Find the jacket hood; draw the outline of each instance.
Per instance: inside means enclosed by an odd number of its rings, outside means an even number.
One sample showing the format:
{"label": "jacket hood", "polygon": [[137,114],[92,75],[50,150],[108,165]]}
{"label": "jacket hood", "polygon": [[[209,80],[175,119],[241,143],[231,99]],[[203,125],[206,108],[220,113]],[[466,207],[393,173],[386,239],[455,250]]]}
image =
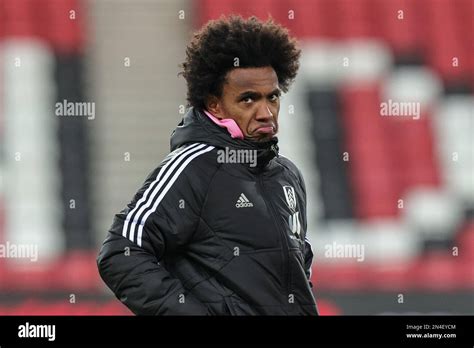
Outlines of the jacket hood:
{"label": "jacket hood", "polygon": [[171,152],[185,144],[198,142],[208,144],[218,148],[226,148],[238,150],[257,150],[257,167],[263,167],[276,156],[278,156],[278,138],[274,136],[271,140],[264,142],[257,142],[232,138],[226,129],[220,127],[212,122],[201,110],[194,108],[190,108],[176,128],[172,133],[170,143]]}

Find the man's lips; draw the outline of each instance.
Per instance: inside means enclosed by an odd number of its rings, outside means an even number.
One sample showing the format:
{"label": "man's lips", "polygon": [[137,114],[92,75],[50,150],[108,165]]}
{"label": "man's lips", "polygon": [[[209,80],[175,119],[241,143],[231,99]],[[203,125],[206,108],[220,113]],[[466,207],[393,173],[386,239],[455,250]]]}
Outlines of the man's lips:
{"label": "man's lips", "polygon": [[273,126],[264,126],[257,128],[254,133],[273,134],[275,133],[275,127]]}

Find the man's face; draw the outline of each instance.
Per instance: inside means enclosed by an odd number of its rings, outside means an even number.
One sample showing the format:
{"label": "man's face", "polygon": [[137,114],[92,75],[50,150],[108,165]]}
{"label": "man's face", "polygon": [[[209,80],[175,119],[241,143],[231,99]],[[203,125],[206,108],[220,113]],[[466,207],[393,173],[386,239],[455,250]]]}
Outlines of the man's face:
{"label": "man's face", "polygon": [[254,141],[266,141],[271,139],[278,131],[278,115],[280,107],[280,96],[281,92],[279,88],[277,75],[272,67],[264,67],[260,68],[237,68],[232,70],[227,73],[226,80],[223,86],[223,92],[220,98],[213,96],[210,97],[206,108],[217,117],[221,119],[226,118],[233,119],[239,126],[246,139]]}

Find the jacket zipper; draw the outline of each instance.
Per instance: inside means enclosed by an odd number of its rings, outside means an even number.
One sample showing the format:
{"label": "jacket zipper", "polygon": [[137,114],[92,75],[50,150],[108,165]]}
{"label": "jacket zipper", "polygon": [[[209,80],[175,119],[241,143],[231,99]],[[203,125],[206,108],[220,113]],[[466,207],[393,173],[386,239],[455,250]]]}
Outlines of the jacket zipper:
{"label": "jacket zipper", "polygon": [[264,194],[262,197],[265,202],[270,209],[273,217],[273,223],[275,227],[280,233],[280,239],[284,242],[280,242],[283,247],[283,255],[285,268],[286,280],[286,299],[288,302],[288,297],[290,293],[291,276],[290,271],[289,244],[284,230],[282,230],[276,222],[279,217],[271,201],[266,199],[266,190],[264,186],[262,176],[264,175],[260,172],[258,175],[258,182]]}

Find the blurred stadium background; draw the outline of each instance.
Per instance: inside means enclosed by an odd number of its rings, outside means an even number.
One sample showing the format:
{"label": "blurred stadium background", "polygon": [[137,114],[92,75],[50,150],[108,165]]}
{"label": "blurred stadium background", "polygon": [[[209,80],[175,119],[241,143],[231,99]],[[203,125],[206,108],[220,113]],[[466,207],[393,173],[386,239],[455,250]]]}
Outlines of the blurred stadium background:
{"label": "blurred stadium background", "polygon": [[[0,259],[0,315],[25,314],[131,314],[112,295],[99,278],[94,259],[115,214],[129,201],[144,179],[169,151],[169,135],[185,112],[185,79],[176,77],[193,30],[223,14],[255,15],[265,20],[270,15],[300,39],[303,52],[300,73],[290,92],[282,98],[280,150],[303,170],[308,191],[310,237],[315,254],[312,275],[320,311],[324,315],[367,314],[474,314],[474,101],[473,0],[139,0],[91,1],[69,0],[0,0],[0,245],[38,245],[38,261],[5,256]],[[381,117],[380,103],[389,101],[421,103],[421,117]],[[95,117],[56,116],[55,104],[65,101],[94,104]],[[363,260],[327,254],[340,245],[364,246]]]}

